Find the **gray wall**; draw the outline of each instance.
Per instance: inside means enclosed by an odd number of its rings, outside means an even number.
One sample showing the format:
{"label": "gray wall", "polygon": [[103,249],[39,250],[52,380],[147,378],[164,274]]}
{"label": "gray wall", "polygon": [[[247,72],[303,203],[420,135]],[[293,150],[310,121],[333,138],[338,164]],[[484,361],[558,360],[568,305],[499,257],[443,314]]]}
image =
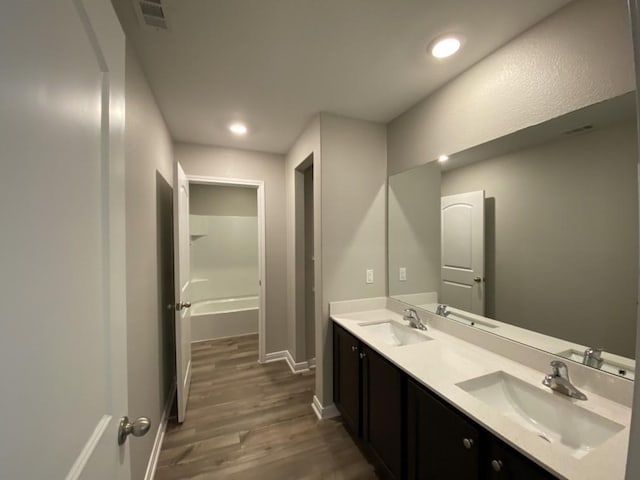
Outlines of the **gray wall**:
{"label": "gray wall", "polygon": [[[329,329],[328,305],[332,301],[381,296],[386,295],[386,131],[384,125],[323,113],[313,119],[297,139],[287,155],[287,252],[289,305],[288,312],[290,346],[297,361],[305,360],[295,356],[297,345],[305,340],[297,335],[305,330],[298,323],[302,320],[296,317],[296,297],[305,293],[297,288],[296,276],[304,275],[304,269],[296,273],[296,241],[304,243],[304,237],[296,239],[296,233],[304,232],[304,228],[296,228],[296,180],[296,169],[313,153],[315,284],[316,301],[315,316],[316,394],[321,404],[326,407],[333,404],[332,378],[332,341]],[[370,268],[375,270],[375,284],[365,284],[365,272]]]}
{"label": "gray wall", "polygon": [[282,155],[180,143],[175,143],[174,148],[175,158],[182,166],[187,175],[192,175],[264,181],[265,188],[266,232],[265,242],[266,246],[266,353],[286,350],[287,344],[286,299],[287,295],[285,223],[285,163]]}
{"label": "gray wall", "polygon": [[[315,260],[314,283],[316,290],[314,310],[316,319],[321,317],[321,306],[322,265],[321,236],[321,184],[320,115],[313,118],[293,144],[286,156],[286,235],[287,257],[286,263],[287,271],[287,341],[288,349],[296,362],[307,361],[305,349],[306,322],[300,306],[305,304],[305,294],[304,283],[299,280],[305,276],[304,259],[304,252],[300,252],[298,247],[304,245],[304,221],[303,208],[296,208],[296,201],[304,201],[300,188],[304,181],[303,174],[297,170],[312,154],[313,158],[313,179],[314,201],[313,223],[314,229],[314,254]],[[316,322],[315,336],[316,342],[316,353],[318,346],[318,322]]]}
{"label": "gray wall", "polygon": [[481,61],[397,118],[388,125],[388,171],[392,174],[435,159],[442,153],[454,153],[539,123],[585,106],[632,91],[635,87],[630,30],[625,0],[576,0]]}
{"label": "gray wall", "polygon": [[235,216],[248,216],[257,217],[257,203],[256,188],[233,187],[217,185],[204,185],[191,183],[189,189],[189,210],[191,215]]}
{"label": "gray wall", "polygon": [[[320,118],[322,163],[321,175],[322,243],[322,314],[316,322],[316,357],[317,361],[316,394],[323,405],[333,404],[332,375],[332,338],[330,333],[328,310],[329,302],[386,295],[386,130],[384,125],[365,121],[351,119],[323,113]],[[372,284],[365,284],[366,269],[374,269],[376,281]]]}
{"label": "gray wall", "polygon": [[[388,220],[389,296],[440,291],[440,263],[441,259],[440,238],[440,166],[438,162],[433,162],[389,177]],[[407,276],[405,281],[399,281],[399,267],[406,268]]]}
{"label": "gray wall", "polygon": [[126,164],[125,168],[126,182],[127,313],[128,397],[130,417],[147,416],[152,420],[152,431],[145,436],[130,442],[132,478],[139,479],[144,477],[156,434],[171,385],[172,380],[164,370],[163,329],[158,317],[158,296],[156,196],[156,170],[171,186],[173,182],[173,159],[172,144],[167,128],[132,48],[127,43],[126,62]]}
{"label": "gray wall", "polygon": [[[634,480],[640,477],[640,455],[636,455],[640,447],[640,380],[634,383],[634,393],[627,460],[626,477],[627,480]],[[635,80],[636,90],[640,92],[640,0],[629,0],[631,22],[633,26],[633,39],[635,66]],[[640,328],[636,329],[636,352],[640,352]],[[636,97],[636,109],[640,113],[640,98]],[[636,308],[636,326],[638,326],[639,311]],[[640,293],[640,283],[639,281],[637,293]],[[640,131],[637,140],[640,144]],[[640,372],[636,367],[636,375]]]}
{"label": "gray wall", "polygon": [[486,316],[528,329],[587,345],[595,345],[628,357],[634,357],[638,228],[635,121],[572,136],[536,147],[445,172],[442,176],[442,196],[485,189],[485,213],[490,220],[486,224],[486,278]]}

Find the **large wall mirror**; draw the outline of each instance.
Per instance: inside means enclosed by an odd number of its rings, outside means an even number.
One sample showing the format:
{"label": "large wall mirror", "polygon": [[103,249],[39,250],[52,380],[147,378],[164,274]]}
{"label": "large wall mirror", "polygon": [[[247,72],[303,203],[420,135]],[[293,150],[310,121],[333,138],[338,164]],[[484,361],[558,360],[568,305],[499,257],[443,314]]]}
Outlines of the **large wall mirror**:
{"label": "large wall mirror", "polygon": [[388,295],[408,304],[418,306],[479,329],[516,340],[578,362],[585,362],[585,350],[603,348],[600,360],[589,365],[629,379],[634,379],[638,269],[638,184],[635,91],[598,102],[448,156],[390,175],[388,185]]}

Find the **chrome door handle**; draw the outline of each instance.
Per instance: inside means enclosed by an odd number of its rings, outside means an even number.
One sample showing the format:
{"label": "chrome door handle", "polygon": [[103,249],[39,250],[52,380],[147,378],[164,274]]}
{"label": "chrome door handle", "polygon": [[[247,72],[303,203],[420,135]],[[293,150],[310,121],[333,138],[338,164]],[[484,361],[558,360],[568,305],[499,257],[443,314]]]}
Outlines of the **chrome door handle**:
{"label": "chrome door handle", "polygon": [[192,304],[190,303],[192,302],[181,302],[176,304],[176,310],[181,311],[179,310],[190,308]]}
{"label": "chrome door handle", "polygon": [[479,283],[483,281],[482,277],[478,276],[477,276],[473,278],[473,281],[477,283]]}
{"label": "chrome door handle", "polygon": [[151,422],[149,418],[145,417],[140,417],[131,422],[127,416],[121,418],[118,431],[118,444],[120,445],[124,444],[128,435],[132,435],[136,437],[144,436],[149,430],[151,426]]}

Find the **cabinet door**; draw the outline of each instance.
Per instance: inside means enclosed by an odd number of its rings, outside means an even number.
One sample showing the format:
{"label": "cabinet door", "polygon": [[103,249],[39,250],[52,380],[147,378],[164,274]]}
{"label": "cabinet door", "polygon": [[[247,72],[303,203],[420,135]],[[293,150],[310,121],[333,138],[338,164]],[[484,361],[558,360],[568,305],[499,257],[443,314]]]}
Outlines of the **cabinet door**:
{"label": "cabinet door", "polygon": [[483,468],[485,472],[485,478],[489,480],[551,480],[557,478],[546,471],[513,449],[491,435],[487,434],[487,455]]}
{"label": "cabinet door", "polygon": [[478,427],[438,399],[424,388],[409,380],[407,388],[407,479],[448,480],[477,480],[479,476],[479,453],[480,431]]}
{"label": "cabinet door", "polygon": [[367,346],[363,344],[363,432],[365,441],[370,449],[386,469],[390,477],[399,479],[402,477],[403,427],[402,409],[403,405],[403,386],[404,376],[400,370]]}
{"label": "cabinet door", "polygon": [[356,436],[361,436],[361,414],[360,410],[361,394],[360,369],[360,343],[354,336],[338,325],[333,323],[333,350],[334,370],[333,374],[334,386],[334,403],[342,415],[346,427]]}

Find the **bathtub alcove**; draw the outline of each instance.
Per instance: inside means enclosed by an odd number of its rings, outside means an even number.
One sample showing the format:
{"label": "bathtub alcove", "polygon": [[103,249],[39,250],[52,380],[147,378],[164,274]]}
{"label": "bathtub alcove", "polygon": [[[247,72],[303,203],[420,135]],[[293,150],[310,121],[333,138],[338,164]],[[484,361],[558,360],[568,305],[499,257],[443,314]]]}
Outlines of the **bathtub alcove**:
{"label": "bathtub alcove", "polygon": [[258,221],[256,189],[237,186],[190,184],[190,248],[191,278],[190,289],[192,302],[191,313],[191,330],[192,342],[196,342],[259,333],[259,308]]}

